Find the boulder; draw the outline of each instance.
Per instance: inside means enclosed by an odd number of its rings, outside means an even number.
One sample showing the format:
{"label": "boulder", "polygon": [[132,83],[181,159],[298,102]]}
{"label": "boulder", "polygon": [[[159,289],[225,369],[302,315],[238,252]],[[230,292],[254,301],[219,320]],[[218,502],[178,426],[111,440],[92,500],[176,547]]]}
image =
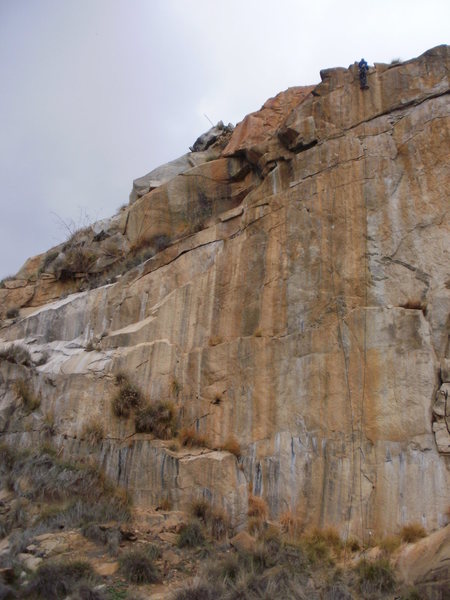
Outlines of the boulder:
{"label": "boulder", "polygon": [[269,163],[273,163],[276,159],[288,156],[277,137],[277,131],[289,114],[305,100],[312,90],[313,86],[307,87],[292,87],[270,99],[266,101],[260,110],[248,115],[236,127],[224,151],[223,156],[231,156],[239,154],[244,154],[248,160],[263,170]]}
{"label": "boulder", "polygon": [[398,557],[396,563],[397,570],[401,579],[408,585],[413,586],[426,598],[433,600],[445,600],[450,588],[450,525],[413,544],[409,544],[404,547]]}
{"label": "boulder", "polygon": [[225,136],[233,131],[233,125],[229,123],[226,127],[221,120],[216,125],[212,127],[206,132],[197,138],[192,147],[190,147],[191,152],[201,152],[207,150],[211,146],[217,142],[221,137]]}

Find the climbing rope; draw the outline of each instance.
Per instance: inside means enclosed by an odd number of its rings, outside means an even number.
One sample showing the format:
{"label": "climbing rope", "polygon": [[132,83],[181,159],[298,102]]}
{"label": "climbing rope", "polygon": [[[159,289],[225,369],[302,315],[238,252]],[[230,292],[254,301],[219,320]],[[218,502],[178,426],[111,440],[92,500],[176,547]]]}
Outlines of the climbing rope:
{"label": "climbing rope", "polygon": [[[362,485],[362,460],[364,456],[363,447],[363,431],[365,404],[366,386],[367,346],[367,317],[368,295],[368,284],[367,277],[368,265],[367,250],[365,247],[363,264],[364,274],[364,308],[362,374],[362,386],[360,413],[359,423],[356,424],[359,436],[359,493],[360,515],[361,539],[365,544],[365,522],[364,507]],[[351,467],[352,477],[352,485],[350,505],[347,522],[346,542],[348,540],[355,496],[354,482],[355,454],[355,417],[349,380],[349,358],[344,348],[343,331],[343,320],[339,310],[337,299],[335,280],[334,250],[332,242],[331,255],[332,270],[331,268],[333,296],[335,300],[335,304],[338,329],[338,341],[343,353],[345,369],[345,379],[347,391],[347,398],[350,409],[351,423],[351,435],[352,457]],[[363,201],[364,203],[362,231],[366,231],[367,225],[365,194],[363,194]],[[332,210],[332,218],[331,222],[334,223],[336,191],[333,191]]]}
{"label": "climbing rope", "polygon": [[[335,278],[334,251],[333,236],[331,236],[331,270],[333,297],[335,305],[338,328],[338,342],[342,350],[344,360],[345,376],[345,380],[347,391],[347,400],[350,408],[351,424],[351,466],[352,480],[350,504],[350,508],[348,512],[346,539],[346,544],[349,537],[350,524],[351,520],[354,500],[354,481],[353,474],[354,470],[355,448],[354,416],[349,379],[349,372],[348,357],[345,351],[342,330],[343,330],[342,321],[338,305],[338,301],[336,291]],[[331,222],[334,223],[335,203],[336,192],[333,189],[333,195],[331,211]]]}
{"label": "climbing rope", "polygon": [[[365,532],[366,526],[364,517],[363,506],[362,477],[362,458],[365,457],[362,447],[363,443],[364,412],[365,408],[366,378],[367,352],[367,319],[368,297],[368,255],[366,241],[364,247],[364,259],[363,263],[364,273],[364,317],[363,340],[362,390],[361,401],[361,412],[359,432],[360,436],[359,441],[359,474],[360,496],[361,537],[364,545],[365,539]],[[366,199],[364,191],[364,183],[363,185],[363,212],[363,217],[362,230],[365,234],[365,239],[368,240],[367,231],[367,218]],[[364,171],[366,162],[364,159]],[[364,181],[366,180],[365,173],[364,174]],[[364,155],[365,150],[363,145]]]}

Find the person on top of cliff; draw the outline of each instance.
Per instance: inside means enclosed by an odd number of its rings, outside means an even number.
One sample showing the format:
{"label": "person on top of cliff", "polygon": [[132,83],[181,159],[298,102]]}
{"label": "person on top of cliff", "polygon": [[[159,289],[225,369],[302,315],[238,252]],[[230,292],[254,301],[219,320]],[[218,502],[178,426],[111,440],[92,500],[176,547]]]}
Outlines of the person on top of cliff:
{"label": "person on top of cliff", "polygon": [[369,68],[367,63],[363,57],[358,64],[359,70],[360,88],[363,89],[368,89],[367,80],[367,73]]}

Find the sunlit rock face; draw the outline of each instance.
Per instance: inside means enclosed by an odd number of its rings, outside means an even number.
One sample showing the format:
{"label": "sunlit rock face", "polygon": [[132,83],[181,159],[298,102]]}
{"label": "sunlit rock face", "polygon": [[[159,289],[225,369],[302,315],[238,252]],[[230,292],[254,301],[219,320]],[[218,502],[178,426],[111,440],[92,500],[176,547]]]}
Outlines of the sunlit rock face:
{"label": "sunlit rock face", "polygon": [[[21,308],[19,317],[5,319],[0,334],[3,349],[15,342],[28,346],[34,367],[0,361],[2,438],[10,443],[28,445],[45,441],[48,414],[54,415],[54,441],[67,455],[92,456],[114,481],[130,490],[137,504],[154,505],[168,499],[174,508],[185,508],[193,498],[204,497],[227,511],[238,528],[245,522],[249,492],[264,497],[273,519],[290,510],[310,525],[333,525],[362,538],[393,531],[405,522],[418,521],[431,530],[445,524],[449,493],[450,424],[448,319],[450,303],[448,204],[449,166],[448,46],[440,46],[407,63],[371,67],[368,77],[369,89],[360,90],[357,68],[325,70],[316,88],[291,88],[265,104],[261,111],[246,118],[207,160],[173,176],[134,201],[87,241],[99,272],[106,248],[119,248],[121,260],[136,247],[152,247],[151,257],[133,267],[127,266],[106,285],[87,290],[85,273],[61,280],[56,269],[43,269],[45,255],[31,259],[0,291],[4,315],[13,305]],[[149,401],[170,400],[176,405],[178,427],[191,427],[208,438],[207,448],[186,448],[135,430],[134,418],[118,419],[111,410],[117,372],[124,372]],[[19,377],[27,380],[41,400],[40,408],[26,416],[12,385]],[[86,423],[93,419],[103,424],[104,440],[93,446],[82,436]],[[231,435],[240,442],[240,458],[225,449]]]}

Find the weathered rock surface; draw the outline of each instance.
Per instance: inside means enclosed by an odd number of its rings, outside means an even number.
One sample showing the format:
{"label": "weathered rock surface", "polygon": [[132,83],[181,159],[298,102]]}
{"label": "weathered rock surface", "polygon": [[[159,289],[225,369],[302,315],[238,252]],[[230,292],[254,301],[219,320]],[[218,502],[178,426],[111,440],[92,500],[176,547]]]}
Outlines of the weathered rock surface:
{"label": "weathered rock surface", "polygon": [[396,564],[401,579],[406,583],[413,586],[426,598],[433,600],[444,600],[448,595],[450,588],[450,525],[443,529],[414,544],[409,544],[401,551]]}
{"label": "weathered rock surface", "polygon": [[275,161],[284,157],[288,158],[289,155],[281,145],[277,135],[279,128],[290,112],[304,101],[313,90],[315,86],[307,87],[293,87],[266,101],[260,110],[246,116],[242,122],[238,124],[228,144],[224,150],[224,156],[232,156],[238,154],[242,154],[253,164],[263,172],[265,172],[274,166]]}
{"label": "weathered rock surface", "polygon": [[[448,370],[450,297],[448,208],[449,166],[448,46],[440,46],[409,62],[396,65],[378,65],[369,72],[369,90],[360,91],[356,68],[327,70],[317,88],[293,88],[265,104],[262,111],[237,126],[220,157],[176,174],[135,201],[106,225],[78,243],[92,255],[85,272],[75,272],[65,279],[41,269],[50,254],[35,258],[0,291],[3,315],[14,300],[23,309],[14,323],[7,320],[0,332],[1,349],[19,341],[35,353],[48,352],[46,364],[32,368],[2,360],[0,366],[2,438],[13,444],[35,444],[44,439],[45,414],[55,414],[55,441],[67,455],[93,455],[113,480],[127,488],[142,507],[169,500],[174,508],[182,508],[194,498],[204,497],[227,511],[237,526],[246,520],[248,490],[266,500],[273,518],[288,510],[303,517],[307,525],[333,524],[366,540],[371,532],[390,533],[409,521],[420,521],[429,531],[446,524],[449,493],[449,436],[438,391]],[[111,401],[117,390],[113,374],[124,371],[151,401],[171,399],[177,407],[179,423],[207,436],[209,448],[189,449],[136,432],[133,419],[118,419],[111,412]],[[124,255],[142,247],[150,248],[152,257],[130,268],[119,256],[109,268],[124,266],[117,280],[90,290],[82,281],[103,269],[101,260],[111,239]],[[13,382],[24,377],[41,397],[41,408],[25,416],[19,407]],[[104,439],[94,447],[83,438],[83,427],[92,418],[104,425]],[[241,456],[218,450],[232,434],[240,441]],[[57,249],[57,261],[74,248]],[[76,292],[60,300],[61,293]]]}
{"label": "weathered rock surface", "polygon": [[[133,181],[133,188],[130,194],[130,204],[134,203],[137,199],[148,193],[154,189],[166,183],[176,176],[206,161],[208,154],[197,152],[190,152],[170,162],[155,169],[146,175]],[[216,158],[221,154],[218,150]]]}
{"label": "weathered rock surface", "polygon": [[154,189],[168,182],[176,176],[206,162],[219,158],[223,149],[227,142],[233,129],[231,125],[225,126],[221,121],[218,124],[199,137],[190,149],[190,152],[164,165],[158,167],[146,175],[133,181],[133,186],[130,196],[130,204],[134,203],[137,199],[148,193]]}

